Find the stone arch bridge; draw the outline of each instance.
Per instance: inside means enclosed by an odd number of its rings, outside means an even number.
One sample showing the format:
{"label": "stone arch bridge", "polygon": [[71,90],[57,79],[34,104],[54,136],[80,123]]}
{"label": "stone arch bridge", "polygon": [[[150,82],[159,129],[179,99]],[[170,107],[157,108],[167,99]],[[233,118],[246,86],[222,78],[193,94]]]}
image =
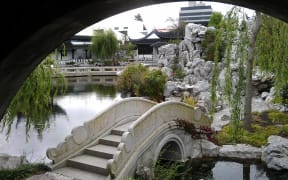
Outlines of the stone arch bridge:
{"label": "stone arch bridge", "polygon": [[147,168],[152,169],[160,155],[173,160],[183,161],[192,156],[193,148],[193,141],[190,134],[186,132],[177,123],[177,119],[188,123],[192,123],[196,129],[200,127],[210,127],[211,119],[204,115],[200,109],[192,107],[180,102],[169,101],[158,104],[152,101],[146,100],[142,98],[129,98],[118,102],[106,110],[101,113],[95,118],[72,130],[71,135],[67,136],[64,141],[54,148],[47,149],[47,157],[53,161],[52,168],[54,172],[67,176],[74,177],[87,180],[92,179],[122,179],[125,177],[133,176],[137,166],[145,166]]}

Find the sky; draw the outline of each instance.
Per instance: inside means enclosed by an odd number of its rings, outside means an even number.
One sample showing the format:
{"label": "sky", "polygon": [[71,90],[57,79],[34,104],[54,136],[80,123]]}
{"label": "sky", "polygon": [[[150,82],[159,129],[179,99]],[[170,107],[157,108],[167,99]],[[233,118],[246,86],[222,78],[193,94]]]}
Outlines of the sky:
{"label": "sky", "polygon": [[[179,18],[179,14],[180,8],[188,6],[188,1],[184,2],[165,3],[161,4],[147,6],[139,8],[124,12],[101,21],[96,23],[77,33],[77,35],[93,35],[93,29],[114,29],[114,27],[124,27],[128,25],[129,31],[140,31],[139,27],[143,27],[136,24],[141,22],[135,22],[134,17],[138,13],[142,16],[143,22],[148,31],[148,32],[154,28],[161,29],[171,26],[171,22],[166,20],[170,17],[176,20]],[[205,2],[204,0],[205,5],[211,5],[213,11],[222,12],[220,13],[225,14],[230,8],[231,10],[232,5],[220,3],[212,2]]]}

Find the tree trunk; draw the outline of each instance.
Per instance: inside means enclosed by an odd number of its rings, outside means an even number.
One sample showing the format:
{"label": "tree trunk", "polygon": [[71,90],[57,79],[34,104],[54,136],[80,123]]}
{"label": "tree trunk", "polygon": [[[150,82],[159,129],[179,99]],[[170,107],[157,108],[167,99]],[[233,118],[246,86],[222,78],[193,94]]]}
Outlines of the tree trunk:
{"label": "tree trunk", "polygon": [[256,17],[254,25],[252,29],[252,31],[249,37],[248,57],[246,71],[246,76],[247,74],[246,80],[245,93],[244,120],[244,127],[245,129],[250,131],[251,129],[252,109],[252,74],[253,70],[254,58],[255,47],[257,35],[260,29],[261,25],[261,13],[257,11],[256,12]]}

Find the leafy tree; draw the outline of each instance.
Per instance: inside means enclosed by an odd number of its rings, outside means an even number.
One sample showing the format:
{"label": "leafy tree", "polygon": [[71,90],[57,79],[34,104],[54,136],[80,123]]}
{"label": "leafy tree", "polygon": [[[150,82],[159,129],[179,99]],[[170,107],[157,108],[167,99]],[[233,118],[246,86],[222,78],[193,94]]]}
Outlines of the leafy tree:
{"label": "leafy tree", "polygon": [[[26,119],[26,135],[32,126],[38,131],[40,136],[42,132],[49,124],[49,117],[52,113],[53,96],[54,96],[60,93],[64,93],[66,86],[66,82],[64,77],[54,68],[56,64],[52,57],[52,53],[42,61],[35,70],[34,70],[23,84],[15,96],[12,100],[1,122],[2,124],[2,128],[7,127],[7,139],[11,130],[11,126],[13,122],[15,117],[24,116]],[[58,86],[53,89],[54,80]]]}
{"label": "leafy tree", "polygon": [[212,26],[216,28],[217,29],[221,28],[220,27],[221,22],[223,17],[222,13],[218,12],[213,12],[208,23],[208,26]]}
{"label": "leafy tree", "polygon": [[116,36],[112,30],[105,31],[103,30],[96,30],[93,35],[92,40],[91,51],[93,55],[102,60],[112,58],[116,55],[115,54],[119,48],[119,44],[117,39]]}

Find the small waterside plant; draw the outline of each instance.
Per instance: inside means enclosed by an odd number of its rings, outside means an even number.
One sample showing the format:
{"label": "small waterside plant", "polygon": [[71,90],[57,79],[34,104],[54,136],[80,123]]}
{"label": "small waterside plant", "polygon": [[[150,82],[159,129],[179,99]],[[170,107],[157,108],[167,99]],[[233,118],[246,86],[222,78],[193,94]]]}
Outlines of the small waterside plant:
{"label": "small waterside plant", "polygon": [[215,136],[214,138],[215,133],[214,132],[210,127],[201,125],[198,127],[196,127],[193,123],[186,121],[182,119],[177,119],[173,121],[177,122],[176,123],[176,126],[181,129],[182,129],[186,132],[190,134],[193,139],[206,139],[212,142],[215,142]]}

